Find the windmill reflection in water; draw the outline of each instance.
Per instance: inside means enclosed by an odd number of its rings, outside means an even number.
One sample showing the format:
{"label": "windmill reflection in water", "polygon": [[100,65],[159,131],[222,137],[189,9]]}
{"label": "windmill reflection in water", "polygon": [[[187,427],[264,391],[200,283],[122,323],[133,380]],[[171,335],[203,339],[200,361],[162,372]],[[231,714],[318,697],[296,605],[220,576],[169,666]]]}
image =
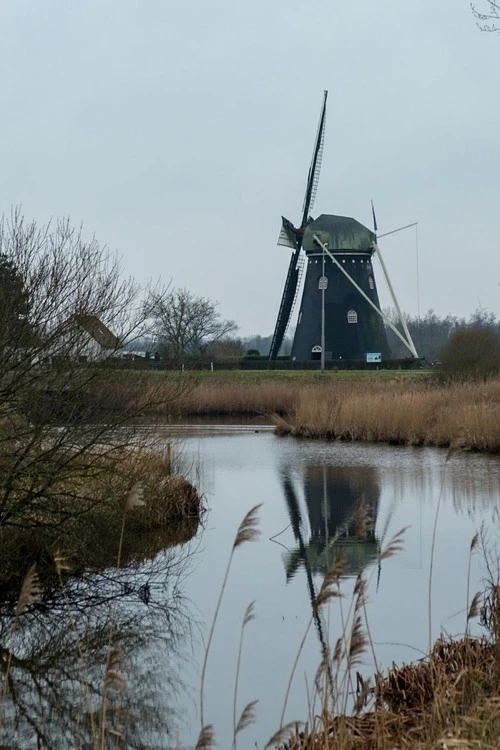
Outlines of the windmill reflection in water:
{"label": "windmill reflection in water", "polygon": [[[375,533],[380,493],[377,470],[373,467],[345,467],[307,464],[301,468],[301,479],[297,479],[297,467],[282,467],[280,472],[284,496],[296,545],[285,553],[284,560],[287,582],[295,576],[301,566],[305,569],[308,592],[314,615],[315,623],[323,653],[327,650],[324,628],[319,612],[314,607],[318,587],[315,581],[315,575],[324,576],[331,565],[340,558],[344,563],[344,577],[354,577],[379,557],[380,545]],[[362,530],[360,527],[360,508],[362,515]]]}

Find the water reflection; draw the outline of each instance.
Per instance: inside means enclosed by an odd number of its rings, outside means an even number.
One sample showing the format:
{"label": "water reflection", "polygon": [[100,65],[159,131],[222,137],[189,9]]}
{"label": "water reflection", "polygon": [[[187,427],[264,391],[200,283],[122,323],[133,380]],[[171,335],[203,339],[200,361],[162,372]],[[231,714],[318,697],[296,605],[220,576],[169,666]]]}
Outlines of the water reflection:
{"label": "water reflection", "polygon": [[[180,690],[179,670],[191,648],[191,616],[180,585],[187,571],[190,555],[178,548],[165,551],[152,560],[120,570],[110,570],[69,580],[45,593],[42,603],[16,621],[8,604],[0,605],[0,666],[3,681],[2,716],[0,727],[1,747],[18,748],[95,747],[159,748],[174,746],[178,718],[172,712],[175,694]],[[102,743],[99,729],[105,680],[107,684],[106,732]],[[111,646],[114,660],[106,673],[105,664]]]}
{"label": "water reflection", "polygon": [[343,558],[346,575],[353,576],[377,558],[379,545],[375,532],[380,492],[377,469],[367,466],[344,467],[309,464],[299,467],[300,476],[298,482],[293,474],[297,473],[282,468],[281,477],[284,495],[297,547],[286,554],[285,561],[287,580],[293,578],[301,565],[311,574],[324,574],[336,558]]}

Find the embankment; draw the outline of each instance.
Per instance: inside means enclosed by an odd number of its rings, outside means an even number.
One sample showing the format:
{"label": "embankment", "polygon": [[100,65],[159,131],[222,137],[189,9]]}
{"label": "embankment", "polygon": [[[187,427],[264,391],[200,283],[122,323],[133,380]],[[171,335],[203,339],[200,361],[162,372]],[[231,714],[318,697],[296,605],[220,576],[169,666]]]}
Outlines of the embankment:
{"label": "embankment", "polygon": [[279,420],[278,432],[305,438],[350,440],[410,445],[429,445],[495,453],[500,451],[500,378],[483,383],[439,384],[432,381],[418,382],[400,381],[379,383],[339,383],[334,387],[317,386],[301,391],[298,395],[294,410],[286,420]]}
{"label": "embankment", "polygon": [[255,371],[249,372],[228,371],[196,373],[122,373],[117,377],[112,376],[104,390],[99,390],[97,416],[117,412],[123,417],[123,412],[161,420],[195,416],[228,416],[275,415],[278,434],[315,439],[364,441],[411,445],[454,446],[471,450],[495,453],[500,451],[500,377],[485,382],[441,383],[429,373],[360,372]]}
{"label": "embankment", "polygon": [[429,445],[495,453],[500,452],[500,378],[479,382],[444,384],[429,376],[344,377],[327,374],[323,380],[309,377],[309,373],[297,373],[293,379],[267,378],[264,373],[252,373],[253,378],[206,377],[192,384],[170,407],[171,412],[186,415],[224,415],[275,414],[278,434],[290,434],[300,438],[380,442],[408,445]]}

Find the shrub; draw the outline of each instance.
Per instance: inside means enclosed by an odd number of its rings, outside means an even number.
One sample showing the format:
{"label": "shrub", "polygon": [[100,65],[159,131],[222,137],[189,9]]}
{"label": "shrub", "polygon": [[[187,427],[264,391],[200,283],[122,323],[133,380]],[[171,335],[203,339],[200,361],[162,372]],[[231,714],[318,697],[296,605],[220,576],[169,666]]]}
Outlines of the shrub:
{"label": "shrub", "polygon": [[500,337],[492,329],[484,327],[462,329],[456,332],[442,350],[440,356],[441,365],[439,369],[439,376],[444,379],[486,379],[500,372]]}

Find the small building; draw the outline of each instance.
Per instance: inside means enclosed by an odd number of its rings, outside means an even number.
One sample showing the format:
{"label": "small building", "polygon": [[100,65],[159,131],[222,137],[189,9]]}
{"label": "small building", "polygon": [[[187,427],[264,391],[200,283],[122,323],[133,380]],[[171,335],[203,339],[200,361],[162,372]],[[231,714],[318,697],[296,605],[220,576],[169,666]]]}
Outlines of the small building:
{"label": "small building", "polygon": [[59,328],[55,336],[53,334],[52,358],[62,358],[82,362],[102,361],[117,354],[123,345],[121,341],[100,319],[97,315],[86,313],[75,313]]}

